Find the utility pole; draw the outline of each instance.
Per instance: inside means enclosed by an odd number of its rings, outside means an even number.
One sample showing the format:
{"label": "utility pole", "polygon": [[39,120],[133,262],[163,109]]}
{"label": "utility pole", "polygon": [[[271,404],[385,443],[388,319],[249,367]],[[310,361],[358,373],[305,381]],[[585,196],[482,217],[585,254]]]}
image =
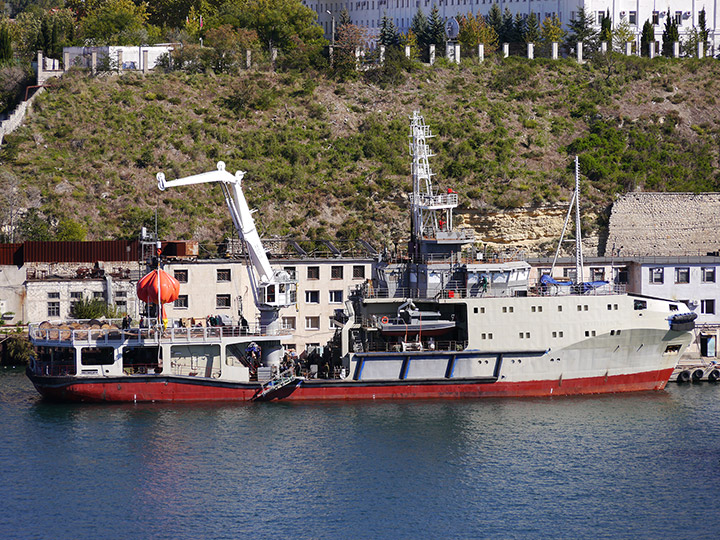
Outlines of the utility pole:
{"label": "utility pole", "polygon": [[335,42],[335,18],[334,13],[327,9],[326,12],[331,18],[331,44],[329,52],[330,62],[331,68],[333,65],[334,50]]}

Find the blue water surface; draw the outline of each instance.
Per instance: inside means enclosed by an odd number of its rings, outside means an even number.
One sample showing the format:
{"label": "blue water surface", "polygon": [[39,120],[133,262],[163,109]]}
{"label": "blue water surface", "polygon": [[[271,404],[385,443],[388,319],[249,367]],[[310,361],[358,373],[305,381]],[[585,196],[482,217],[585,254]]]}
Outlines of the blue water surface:
{"label": "blue water surface", "polygon": [[134,404],[120,405],[68,405],[43,402],[20,371],[0,370],[0,539],[137,539],[342,538],[717,538],[715,504],[720,493],[720,385],[670,386],[665,392],[571,398],[201,405]]}

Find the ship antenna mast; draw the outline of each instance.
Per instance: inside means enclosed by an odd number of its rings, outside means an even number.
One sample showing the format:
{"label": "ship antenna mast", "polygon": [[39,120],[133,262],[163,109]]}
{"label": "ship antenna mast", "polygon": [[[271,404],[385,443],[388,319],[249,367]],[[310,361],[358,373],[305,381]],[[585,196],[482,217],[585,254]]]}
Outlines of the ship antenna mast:
{"label": "ship antenna mast", "polygon": [[575,188],[568,210],[551,268],[551,276],[554,275],[554,271],[567,227],[573,209],[575,209],[576,226],[575,243],[576,282],[577,284],[584,282],[583,273],[584,262],[583,260],[580,213],[579,200],[579,161],[578,156],[575,156]]}

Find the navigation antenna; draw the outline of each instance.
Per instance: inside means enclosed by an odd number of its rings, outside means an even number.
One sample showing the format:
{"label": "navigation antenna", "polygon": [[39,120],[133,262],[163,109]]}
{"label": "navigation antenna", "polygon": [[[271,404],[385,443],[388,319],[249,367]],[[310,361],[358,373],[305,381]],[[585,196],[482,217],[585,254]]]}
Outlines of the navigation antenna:
{"label": "navigation antenna", "polygon": [[568,210],[561,235],[551,268],[551,276],[554,275],[554,270],[567,227],[573,208],[575,209],[576,230],[575,239],[576,284],[584,283],[583,269],[584,265],[582,249],[581,223],[580,218],[579,195],[579,160],[577,154],[575,157],[575,189]]}

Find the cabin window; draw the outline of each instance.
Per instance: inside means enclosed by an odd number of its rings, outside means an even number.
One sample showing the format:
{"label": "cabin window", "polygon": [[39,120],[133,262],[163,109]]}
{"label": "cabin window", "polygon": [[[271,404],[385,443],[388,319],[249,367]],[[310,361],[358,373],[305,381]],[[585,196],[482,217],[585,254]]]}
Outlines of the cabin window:
{"label": "cabin window", "polygon": [[664,283],[664,268],[660,267],[661,268],[650,268],[649,271],[650,272],[649,277],[649,282],[653,284],[660,284]]}
{"label": "cabin window", "polygon": [[307,279],[310,280],[315,280],[319,279],[320,270],[319,272],[319,266],[310,266],[308,267],[307,268]]}
{"label": "cabin window", "polygon": [[673,344],[666,346],[664,353],[664,355],[668,356],[673,355],[677,355],[681,349],[681,345],[677,344]]}
{"label": "cabin window", "polygon": [[217,272],[217,282],[227,282],[231,281],[231,270],[229,269],[218,269]]}
{"label": "cabin window", "polygon": [[555,331],[552,332],[552,337],[555,338],[557,337],[557,332]]}
{"label": "cabin window", "polygon": [[562,312],[563,310],[563,309],[562,305],[558,305],[558,312]]}
{"label": "cabin window", "polygon": [[231,298],[229,294],[217,294],[216,297],[216,308],[221,309],[227,309],[231,307]]}
{"label": "cabin window", "polygon": [[177,299],[174,303],[174,307],[180,309],[187,309],[188,307],[188,295],[179,295]]}
{"label": "cabin window", "polygon": [[305,292],[305,303],[308,304],[319,304],[320,302],[320,295],[319,291],[315,290],[308,290],[306,291]]}
{"label": "cabin window", "polygon": [[669,306],[669,310],[672,311],[678,311],[678,305],[674,304],[670,304]]}
{"label": "cabin window", "polygon": [[675,269],[675,284],[688,284],[690,281],[690,271],[689,267],[679,267]]}
{"label": "cabin window", "polygon": [[702,279],[704,283],[715,283],[716,279],[715,274],[715,267],[703,267],[702,270]]}
{"label": "cabin window", "polygon": [[353,268],[353,279],[365,279],[365,267],[362,265],[354,265]]}
{"label": "cabin window", "polygon": [[715,300],[713,299],[704,299],[706,300],[701,300],[701,313],[706,314],[714,314],[715,312]]}
{"label": "cabin window", "polygon": [[647,309],[647,302],[643,300],[634,300],[634,309],[637,310],[643,310]]}
{"label": "cabin window", "polygon": [[182,270],[178,269],[175,269],[173,273],[176,280],[181,283],[187,283],[188,281],[188,270],[186,269]]}
{"label": "cabin window", "polygon": [[563,331],[561,331],[558,333],[558,337],[562,338],[563,336]]}
{"label": "cabin window", "polygon": [[81,365],[110,365],[114,363],[114,349],[111,347],[90,347],[88,348],[83,348],[81,352]]}
{"label": "cabin window", "polygon": [[589,308],[588,305],[584,305],[583,308],[584,311],[588,311]]}
{"label": "cabin window", "polygon": [[341,290],[333,290],[329,291],[329,303],[334,304],[341,304],[343,301],[343,291]]}

